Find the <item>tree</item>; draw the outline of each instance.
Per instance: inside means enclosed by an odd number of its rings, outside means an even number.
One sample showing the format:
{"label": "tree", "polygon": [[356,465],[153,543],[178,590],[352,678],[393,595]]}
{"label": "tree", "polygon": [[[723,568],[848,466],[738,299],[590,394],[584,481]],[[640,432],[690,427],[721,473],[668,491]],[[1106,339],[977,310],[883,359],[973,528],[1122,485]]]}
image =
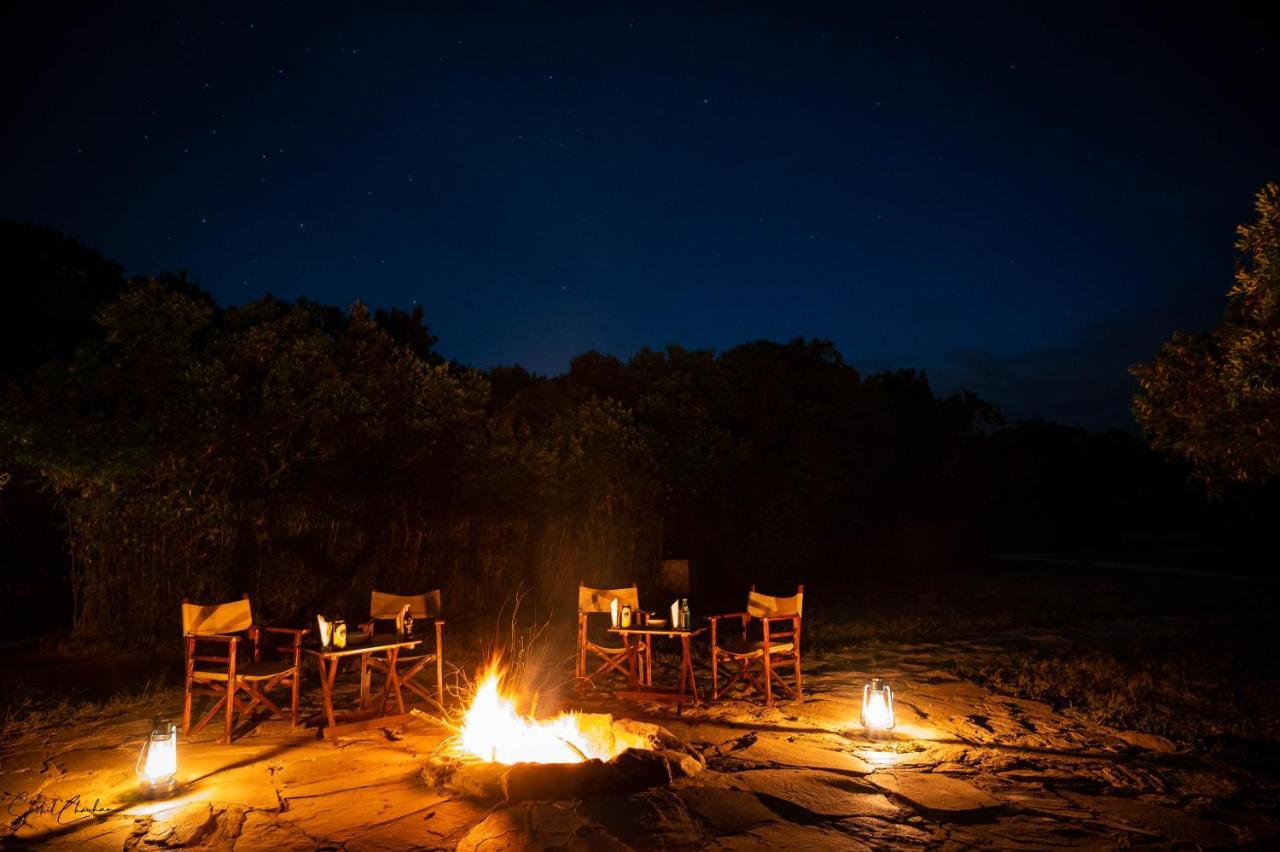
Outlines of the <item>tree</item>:
{"label": "tree", "polygon": [[1131,368],[1142,390],[1134,399],[1134,415],[1156,449],[1186,460],[1206,483],[1213,485],[1266,480],[1280,474],[1280,186],[1273,182],[1263,187],[1256,198],[1257,221],[1238,227],[1236,247],[1243,255],[1235,274],[1235,283],[1227,292],[1228,308],[1218,326],[1199,336],[1178,332],[1160,348],[1152,362]]}
{"label": "tree", "polygon": [[423,320],[424,310],[422,305],[416,305],[411,312],[393,306],[390,310],[379,308],[374,315],[377,326],[387,333],[399,345],[408,347],[415,355],[428,363],[435,365],[441,364],[445,360],[433,349],[439,338],[432,335]]}
{"label": "tree", "polygon": [[0,218],[0,257],[5,258],[5,315],[11,322],[0,338],[0,379],[14,379],[56,357],[69,357],[81,343],[102,332],[95,322],[96,313],[124,289],[126,279],[120,266],[51,228]]}

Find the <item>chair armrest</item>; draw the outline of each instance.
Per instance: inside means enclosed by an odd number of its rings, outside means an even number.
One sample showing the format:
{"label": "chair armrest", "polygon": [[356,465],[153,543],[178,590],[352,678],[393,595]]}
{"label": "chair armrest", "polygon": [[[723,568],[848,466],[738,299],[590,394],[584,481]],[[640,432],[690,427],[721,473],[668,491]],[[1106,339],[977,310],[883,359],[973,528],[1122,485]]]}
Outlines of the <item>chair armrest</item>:
{"label": "chair armrest", "polygon": [[[229,666],[237,655],[237,644],[242,641],[243,637],[237,635],[217,634],[185,634],[185,665],[189,671],[194,671],[196,662],[207,663],[214,663]],[[213,649],[200,650],[198,645],[202,642],[223,644],[225,648],[225,657],[211,656],[217,652]]]}
{"label": "chair armrest", "polygon": [[263,632],[293,635],[300,639],[309,633],[309,628],[300,628],[302,629],[281,627],[264,626],[260,628]]}
{"label": "chair armrest", "polygon": [[290,637],[286,643],[273,646],[273,650],[279,653],[288,649],[296,651],[301,645],[302,640],[310,631],[305,628],[300,629],[264,626],[260,628],[262,634],[273,634],[283,637]]}
{"label": "chair armrest", "polygon": [[797,615],[781,615],[779,616],[768,616],[758,617],[763,621],[767,622],[786,621],[792,621],[801,617]]}
{"label": "chair armrest", "polygon": [[708,615],[704,617],[711,621],[727,618],[749,618],[751,617],[749,613],[743,611],[741,612],[736,612],[724,613],[713,615]]}
{"label": "chair armrest", "polygon": [[187,634],[188,637],[193,639],[198,642],[201,641],[217,641],[229,644],[243,639],[243,637],[234,635],[218,634]]}

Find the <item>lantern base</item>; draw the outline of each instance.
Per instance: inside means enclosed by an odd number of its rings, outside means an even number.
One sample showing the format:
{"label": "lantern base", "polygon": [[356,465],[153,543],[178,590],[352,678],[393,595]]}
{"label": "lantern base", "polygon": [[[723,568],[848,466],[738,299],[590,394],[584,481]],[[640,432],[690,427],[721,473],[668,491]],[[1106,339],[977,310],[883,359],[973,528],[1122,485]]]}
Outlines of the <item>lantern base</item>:
{"label": "lantern base", "polygon": [[178,785],[174,776],[169,778],[153,782],[148,780],[143,780],[141,786],[143,796],[148,799],[154,799],[167,798],[172,796],[179,790]]}
{"label": "lantern base", "polygon": [[841,733],[845,738],[853,740],[870,740],[875,741],[896,740],[900,739],[891,728],[871,728],[860,722],[848,724],[841,729]]}

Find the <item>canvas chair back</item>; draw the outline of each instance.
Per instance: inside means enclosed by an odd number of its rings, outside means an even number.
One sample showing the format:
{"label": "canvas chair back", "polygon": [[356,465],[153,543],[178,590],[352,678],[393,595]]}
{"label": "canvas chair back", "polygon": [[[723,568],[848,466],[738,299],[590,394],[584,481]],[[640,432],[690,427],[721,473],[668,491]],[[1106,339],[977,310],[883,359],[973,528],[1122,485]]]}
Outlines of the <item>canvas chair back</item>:
{"label": "canvas chair back", "polygon": [[249,629],[253,625],[250,600],[246,597],[239,600],[227,603],[214,605],[182,604],[182,622],[184,635],[196,636],[233,633]]}
{"label": "canvas chair back", "polygon": [[799,590],[794,596],[786,597],[778,597],[764,594],[751,590],[748,595],[747,612],[754,617],[779,617],[802,616],[803,592]]}
{"label": "canvas chair back", "polygon": [[[616,601],[620,616],[624,606],[629,606],[633,612],[639,609],[638,585],[609,589],[594,588],[580,583],[578,606],[578,650],[575,656],[576,676],[580,683],[594,683],[595,679],[607,676],[628,676],[627,671],[636,655],[640,655],[640,682],[645,682],[649,654],[646,642],[639,637],[629,646],[613,642],[602,644],[605,640],[596,641],[590,638],[592,615],[596,615],[597,629],[603,628],[599,614],[610,615],[612,610],[611,604]],[[588,654],[598,659],[602,663],[593,673],[588,666]]]}
{"label": "canvas chair back", "polygon": [[424,594],[414,595],[398,595],[376,591],[371,592],[370,618],[392,620],[396,618],[406,604],[410,606],[410,613],[415,619],[438,618],[442,613],[441,591],[437,589]]}
{"label": "canvas chair back", "polygon": [[639,610],[638,586],[633,586],[615,589],[598,589],[579,584],[579,613],[609,613],[611,609],[611,601],[617,598],[619,608],[629,604],[633,610]]}

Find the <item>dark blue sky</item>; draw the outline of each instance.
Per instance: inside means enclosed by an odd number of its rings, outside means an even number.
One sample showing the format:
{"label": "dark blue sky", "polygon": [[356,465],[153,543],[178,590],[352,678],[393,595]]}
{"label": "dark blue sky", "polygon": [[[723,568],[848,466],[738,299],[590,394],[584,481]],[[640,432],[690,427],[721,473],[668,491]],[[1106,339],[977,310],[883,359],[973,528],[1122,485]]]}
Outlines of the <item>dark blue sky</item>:
{"label": "dark blue sky", "polygon": [[549,374],[589,348],[626,356],[643,346],[725,347],[756,338],[827,337],[862,367],[922,366],[942,392],[970,386],[1018,416],[1040,415],[1096,427],[1126,422],[1127,363],[1147,356],[1174,326],[1201,327],[1215,319],[1231,274],[1233,226],[1249,217],[1253,192],[1280,173],[1280,26],[1255,14],[1204,6],[1195,17],[1160,6],[1121,9],[980,4],[876,5],[433,5],[409,3],[377,7],[157,5],[85,9],[48,3],[4,12],[7,126],[0,151],[0,215],[53,225],[140,273],[184,268],[225,304],[272,293],[339,303],[421,304],[445,354],[479,366],[516,362]]}

